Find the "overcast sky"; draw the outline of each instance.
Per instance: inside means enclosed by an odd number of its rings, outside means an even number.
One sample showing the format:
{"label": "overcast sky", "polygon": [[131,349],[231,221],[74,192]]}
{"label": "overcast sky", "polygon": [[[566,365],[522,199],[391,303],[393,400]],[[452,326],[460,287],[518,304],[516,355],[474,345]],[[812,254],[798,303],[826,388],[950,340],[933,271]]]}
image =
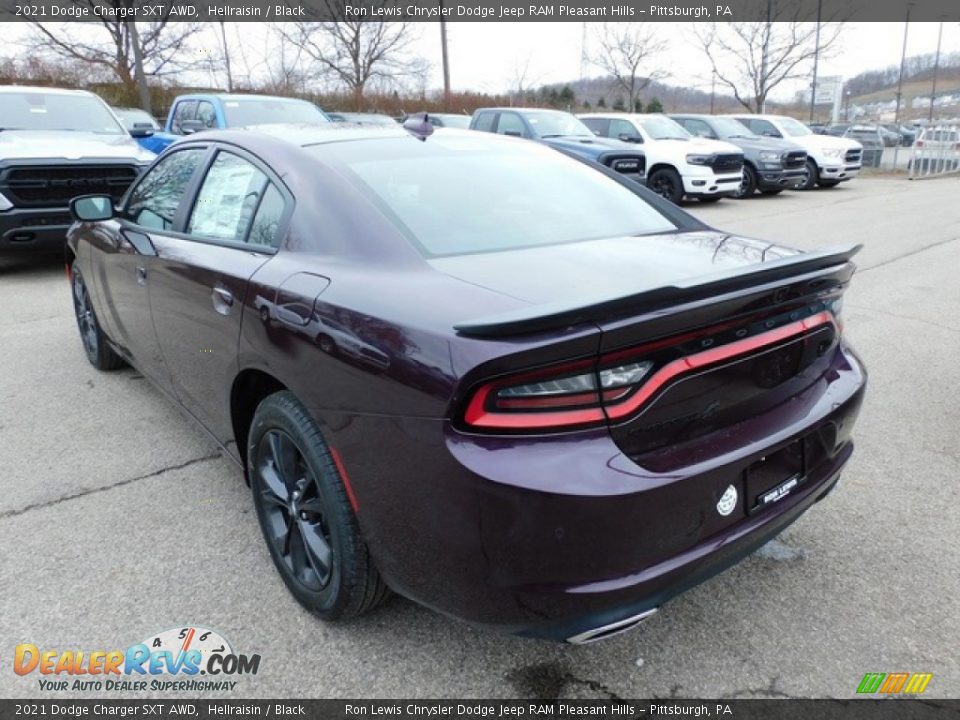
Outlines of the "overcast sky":
{"label": "overcast sky", "polygon": [[[455,22],[447,24],[452,89],[503,92],[511,87],[519,68],[527,67],[526,83],[535,85],[579,79],[581,72],[582,23],[570,22],[484,22],[480,23]],[[851,77],[865,70],[899,64],[904,32],[904,23],[850,23],[844,28],[838,53],[834,58],[821,63],[820,76],[837,75]],[[657,33],[669,45],[657,64],[671,72],[668,83],[709,89],[710,75],[701,53],[691,41],[692,23],[654,23]],[[228,40],[232,46],[242,43],[248,65],[257,67],[271,51],[270,32],[260,23],[228,23]],[[433,63],[430,88],[442,87],[439,24],[419,23],[413,50]],[[934,52],[936,48],[938,23],[910,23],[907,56]],[[944,23],[942,53],[960,51],[960,23]],[[27,26],[17,23],[0,23],[11,27],[3,29],[5,38],[22,36]],[[807,80],[783,87],[773,97],[787,99]],[[215,24],[211,24],[202,42],[216,43]],[[600,25],[587,23],[587,48]],[[595,67],[587,66],[586,77],[602,74]],[[223,82],[215,77],[192,78],[204,82]]]}

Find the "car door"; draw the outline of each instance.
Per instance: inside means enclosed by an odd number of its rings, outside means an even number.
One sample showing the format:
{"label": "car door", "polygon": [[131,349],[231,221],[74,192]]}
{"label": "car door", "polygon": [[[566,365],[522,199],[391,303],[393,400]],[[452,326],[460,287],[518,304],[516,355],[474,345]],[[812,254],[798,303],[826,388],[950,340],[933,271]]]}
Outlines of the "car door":
{"label": "car door", "polygon": [[278,178],[256,158],[236,148],[214,147],[199,174],[177,220],[178,232],[156,240],[157,257],[148,280],[153,321],[175,391],[183,405],[226,446],[232,437],[229,408],[231,385],[238,372],[237,357],[243,311],[250,277],[276,252],[281,221],[288,216],[293,200]]}
{"label": "car door", "polygon": [[103,224],[101,232],[92,233],[89,239],[93,272],[102,308],[100,315],[109,336],[142,373],[167,390],[171,389],[170,378],[157,339],[151,318],[147,280],[156,259],[153,254],[154,245],[171,229],[181,201],[194,175],[200,167],[207,153],[205,147],[189,147],[172,152],[160,160],[142,176],[130,190],[116,219]]}

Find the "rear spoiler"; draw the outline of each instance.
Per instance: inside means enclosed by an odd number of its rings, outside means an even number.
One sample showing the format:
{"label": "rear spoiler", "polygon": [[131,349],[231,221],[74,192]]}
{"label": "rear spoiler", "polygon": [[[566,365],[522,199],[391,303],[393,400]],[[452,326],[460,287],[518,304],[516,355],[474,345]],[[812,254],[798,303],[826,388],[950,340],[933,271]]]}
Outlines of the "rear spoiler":
{"label": "rear spoiler", "polygon": [[742,290],[746,288],[841,266],[849,262],[864,246],[831,247],[807,253],[801,253],[756,265],[745,271],[739,268],[697,277],[675,284],[656,288],[627,296],[598,298],[573,307],[559,303],[539,305],[456,324],[453,328],[462,335],[483,338],[495,338],[549,330],[589,322],[608,320],[641,308],[646,312]]}

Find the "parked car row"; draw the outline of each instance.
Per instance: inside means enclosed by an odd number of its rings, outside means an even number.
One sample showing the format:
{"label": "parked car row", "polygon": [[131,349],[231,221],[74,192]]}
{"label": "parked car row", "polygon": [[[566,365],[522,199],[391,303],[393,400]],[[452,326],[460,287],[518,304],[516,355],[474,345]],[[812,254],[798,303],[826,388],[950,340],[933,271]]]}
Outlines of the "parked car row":
{"label": "parked car row", "polygon": [[[109,188],[118,200],[135,177],[158,154],[179,140],[216,129],[249,128],[280,123],[305,125],[333,123],[398,128],[396,120],[385,115],[366,113],[328,113],[308,101],[274,96],[214,93],[177,96],[162,126],[139,108],[108,108],[99,97],[82,91],[11,87],[3,90],[6,101],[0,109],[0,205],[0,250],[34,252],[60,248],[69,220],[66,206],[71,197]],[[424,120],[435,128],[467,127],[472,130],[527,139],[604,166],[624,179],[642,184],[675,204],[687,198],[711,203],[726,197],[746,198],[758,192],[772,196],[786,189],[826,188],[851,179],[859,172],[865,147],[850,139],[816,135],[802,123],[787,117],[596,113],[577,116],[563,111],[534,108],[497,107],[477,109],[472,116],[427,113]]]}

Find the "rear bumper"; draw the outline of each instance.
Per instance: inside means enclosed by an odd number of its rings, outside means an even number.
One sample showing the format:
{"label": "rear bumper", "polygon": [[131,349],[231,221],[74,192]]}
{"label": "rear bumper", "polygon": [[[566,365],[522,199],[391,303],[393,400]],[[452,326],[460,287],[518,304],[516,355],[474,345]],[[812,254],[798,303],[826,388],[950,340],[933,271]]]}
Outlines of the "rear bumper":
{"label": "rear bumper", "polygon": [[[442,420],[325,416],[349,474],[360,506],[357,518],[380,572],[396,591],[424,605],[476,625],[527,636],[561,640],[644,613],[734,563],[776,535],[831,489],[853,450],[850,434],[861,404],[866,375],[853,353],[842,347],[836,350],[828,371],[799,396],[724,431],[721,439],[708,435],[681,467],[648,469],[625,457],[606,429],[536,437],[498,437],[462,434]],[[730,517],[720,518],[715,505],[729,484],[746,493],[745,470],[764,456],[803,437],[823,444],[822,458],[808,470],[801,485],[787,496],[751,515],[741,499]]]}
{"label": "rear bumper", "polygon": [[0,254],[8,255],[43,254],[51,254],[63,251],[66,243],[66,233],[72,221],[67,207],[58,208],[23,209],[15,208],[0,213]]}

